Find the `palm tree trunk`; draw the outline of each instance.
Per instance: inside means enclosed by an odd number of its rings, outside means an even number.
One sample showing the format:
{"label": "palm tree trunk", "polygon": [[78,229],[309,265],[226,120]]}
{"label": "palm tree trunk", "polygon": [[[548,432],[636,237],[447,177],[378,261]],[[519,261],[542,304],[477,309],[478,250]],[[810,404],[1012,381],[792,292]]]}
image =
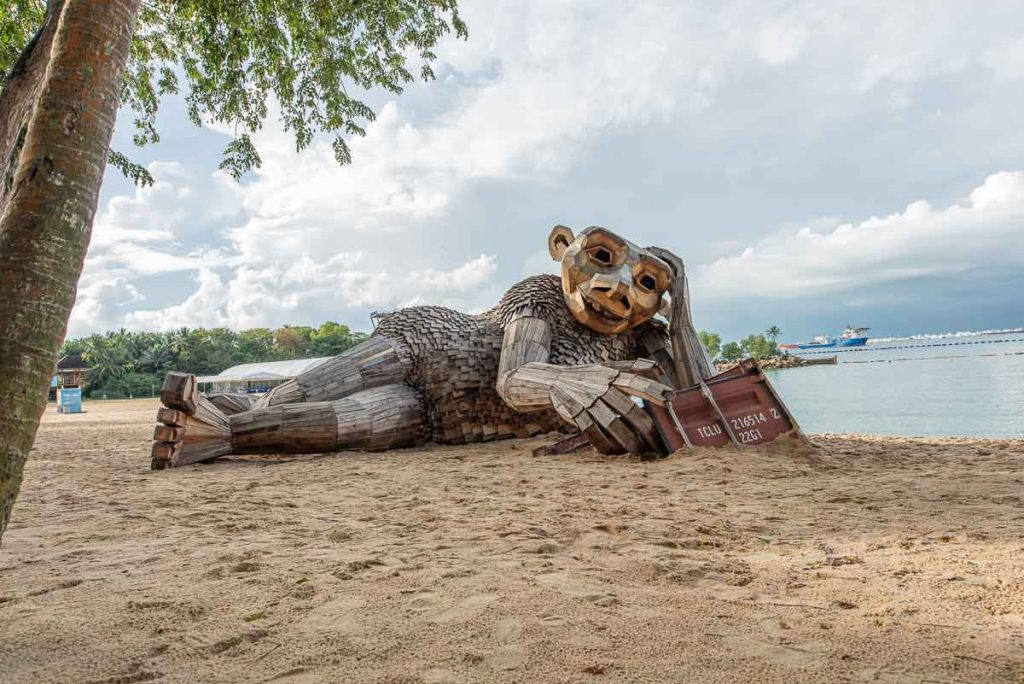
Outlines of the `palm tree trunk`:
{"label": "palm tree trunk", "polygon": [[48,0],[44,23],[23,51],[6,76],[0,90],[0,215],[12,186],[20,152],[26,134],[29,118],[45,77],[53,40],[64,0]]}
{"label": "palm tree trunk", "polygon": [[119,99],[119,89],[141,0],[65,0],[55,32],[44,79],[29,120],[12,185],[0,222],[0,537],[5,529],[22,479],[22,470],[38,427],[58,351],[66,330],[88,244]]}

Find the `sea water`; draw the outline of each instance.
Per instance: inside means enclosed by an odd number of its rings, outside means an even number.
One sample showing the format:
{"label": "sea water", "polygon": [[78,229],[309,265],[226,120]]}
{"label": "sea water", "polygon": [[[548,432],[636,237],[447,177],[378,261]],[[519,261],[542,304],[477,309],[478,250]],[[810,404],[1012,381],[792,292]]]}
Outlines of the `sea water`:
{"label": "sea water", "polygon": [[835,354],[838,364],[776,370],[765,373],[805,432],[844,432],[889,435],[1024,438],[1024,332],[997,334],[964,334],[938,337],[873,340],[863,347],[846,351],[837,350],[805,356],[809,359]]}

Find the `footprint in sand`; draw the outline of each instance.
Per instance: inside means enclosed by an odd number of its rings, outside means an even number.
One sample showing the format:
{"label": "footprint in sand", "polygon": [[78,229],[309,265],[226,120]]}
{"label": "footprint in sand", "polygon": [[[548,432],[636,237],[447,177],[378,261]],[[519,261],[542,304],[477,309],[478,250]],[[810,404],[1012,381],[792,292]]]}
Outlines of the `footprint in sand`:
{"label": "footprint in sand", "polygon": [[272,677],[268,682],[284,682],[288,684],[312,684],[318,680],[313,673],[301,667],[297,667]]}
{"label": "footprint in sand", "polygon": [[357,636],[366,634],[371,632],[371,627],[368,623],[363,600],[357,597],[340,597],[327,602],[312,609],[298,624],[299,631],[317,634],[329,632],[350,636]]}
{"label": "footprint in sand", "polygon": [[500,620],[495,626],[494,635],[496,641],[503,646],[507,646],[515,644],[521,633],[522,629],[520,621],[510,619]]}
{"label": "footprint in sand", "polygon": [[426,684],[454,684],[461,681],[457,674],[448,668],[438,668],[432,668],[425,671],[420,674],[420,679]]}
{"label": "footprint in sand", "polygon": [[547,615],[540,618],[540,623],[543,628],[550,630],[560,630],[568,624],[570,623],[566,618],[560,615]]}
{"label": "footprint in sand", "polygon": [[819,650],[820,646],[812,643],[788,644],[777,643],[742,637],[731,637],[727,639],[737,645],[737,651],[757,656],[775,664],[796,669],[810,670],[819,664],[827,656]]}
{"label": "footprint in sand", "polygon": [[77,579],[59,581],[56,585],[28,592],[28,596],[33,597],[41,596],[58,590],[72,588],[82,584],[83,580]]}
{"label": "footprint in sand", "polygon": [[456,605],[442,612],[432,619],[433,622],[441,624],[456,624],[467,621],[480,614],[497,598],[492,594],[481,594],[468,597],[460,602]]}
{"label": "footprint in sand", "polygon": [[528,656],[527,649],[519,641],[522,631],[522,626],[519,620],[506,619],[498,622],[494,629],[494,638],[498,645],[497,651],[485,659],[485,663],[490,667],[496,670],[503,671],[513,670],[526,664]]}
{"label": "footprint in sand", "polygon": [[610,652],[614,645],[611,639],[603,636],[592,630],[582,634],[577,634],[569,636],[565,643],[569,646],[579,649],[592,652]]}
{"label": "footprint in sand", "polygon": [[417,612],[421,612],[433,609],[438,604],[439,600],[437,594],[429,590],[424,590],[417,592],[410,597],[408,603],[409,608]]}
{"label": "footprint in sand", "polygon": [[609,607],[619,604],[615,594],[600,589],[579,580],[566,573],[547,573],[534,576],[536,581],[543,586],[556,590],[568,596],[588,601],[602,607]]}
{"label": "footprint in sand", "polygon": [[504,671],[514,670],[524,665],[527,661],[527,655],[525,650],[505,650],[488,657],[484,661],[487,666],[495,670]]}

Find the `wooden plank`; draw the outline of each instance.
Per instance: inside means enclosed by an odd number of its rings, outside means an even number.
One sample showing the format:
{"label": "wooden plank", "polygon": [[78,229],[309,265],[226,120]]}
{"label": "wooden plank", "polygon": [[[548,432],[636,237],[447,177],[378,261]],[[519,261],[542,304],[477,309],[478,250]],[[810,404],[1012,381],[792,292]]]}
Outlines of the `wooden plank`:
{"label": "wooden plank", "polygon": [[196,388],[195,377],[190,374],[171,372],[165,377],[160,396],[162,404],[166,407],[182,411],[190,415],[196,410]]}
{"label": "wooden plank", "polygon": [[577,433],[552,444],[535,448],[531,454],[535,457],[539,457],[553,455],[558,455],[572,453],[590,446],[590,442],[586,434],[582,433]]}
{"label": "wooden plank", "polygon": [[219,393],[207,396],[210,402],[226,415],[233,415],[251,409],[258,399],[254,395],[235,393]]}
{"label": "wooden plank", "polygon": [[660,436],[654,423],[641,407],[619,392],[609,392],[602,398],[616,413],[624,418],[627,423],[640,437],[647,445],[646,451],[662,453],[663,449]]}
{"label": "wooden plank", "polygon": [[598,425],[592,421],[588,415],[585,413],[578,416],[577,423],[586,435],[593,446],[600,452],[604,454],[611,455],[622,453],[622,448],[615,444],[606,436]]}
{"label": "wooden plank", "polygon": [[614,381],[613,385],[634,396],[637,396],[662,406],[668,398],[665,386],[641,376],[633,375],[631,376],[621,376]]}
{"label": "wooden plank", "polygon": [[171,460],[171,466],[176,467],[209,461],[231,453],[232,449],[230,443],[203,445],[191,445],[183,443],[181,449],[174,454]]}
{"label": "wooden plank", "polygon": [[643,376],[653,380],[657,380],[661,370],[653,360],[643,358],[623,361],[614,361],[603,364],[621,372],[625,372]]}
{"label": "wooden plank", "polygon": [[373,337],[340,355],[301,374],[296,380],[306,402],[327,401],[339,399],[365,389],[403,382],[411,364],[398,353],[394,341],[381,336]]}
{"label": "wooden plank", "polygon": [[205,395],[196,393],[195,398],[195,402],[196,406],[193,415],[197,420],[220,429],[225,430],[229,430],[229,422],[227,417],[220,410],[215,407]]}
{"label": "wooden plank", "polygon": [[170,466],[173,455],[179,445],[157,442],[152,444],[151,453],[151,469],[156,470],[164,469]]}
{"label": "wooden plank", "polygon": [[185,421],[188,416],[184,412],[168,408],[162,407],[158,410],[157,421],[164,424],[175,427],[180,427],[185,425]]}
{"label": "wooden plank", "polygon": [[590,414],[604,430],[608,434],[627,452],[635,454],[641,454],[646,452],[644,446],[621,417],[614,412],[605,402],[599,399],[589,410]]}
{"label": "wooden plank", "polygon": [[153,440],[159,442],[176,442],[181,441],[184,431],[182,427],[174,427],[163,425],[158,425],[154,427]]}
{"label": "wooden plank", "polygon": [[335,410],[329,402],[314,403],[287,405],[282,412],[282,431],[284,450],[290,453],[319,453],[332,451],[336,444],[338,428]]}

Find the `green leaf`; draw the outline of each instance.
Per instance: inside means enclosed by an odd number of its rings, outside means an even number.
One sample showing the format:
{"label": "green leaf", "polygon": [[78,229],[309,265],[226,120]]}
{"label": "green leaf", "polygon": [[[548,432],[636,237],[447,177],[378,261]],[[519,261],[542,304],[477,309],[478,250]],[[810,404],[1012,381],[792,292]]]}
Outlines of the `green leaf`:
{"label": "green leaf", "polygon": [[261,166],[262,161],[250,137],[243,133],[227,145],[224,152],[224,158],[218,168],[227,172],[237,181],[248,171]]}
{"label": "green leaf", "polygon": [[351,152],[346,142],[342,137],[338,136],[334,140],[332,144],[336,161],[341,165],[346,165],[352,162]]}
{"label": "green leaf", "polygon": [[108,154],[107,162],[121,171],[124,176],[130,179],[138,186],[151,186],[155,183],[153,177],[145,167],[139,164],[132,162],[122,153],[109,149]]}

